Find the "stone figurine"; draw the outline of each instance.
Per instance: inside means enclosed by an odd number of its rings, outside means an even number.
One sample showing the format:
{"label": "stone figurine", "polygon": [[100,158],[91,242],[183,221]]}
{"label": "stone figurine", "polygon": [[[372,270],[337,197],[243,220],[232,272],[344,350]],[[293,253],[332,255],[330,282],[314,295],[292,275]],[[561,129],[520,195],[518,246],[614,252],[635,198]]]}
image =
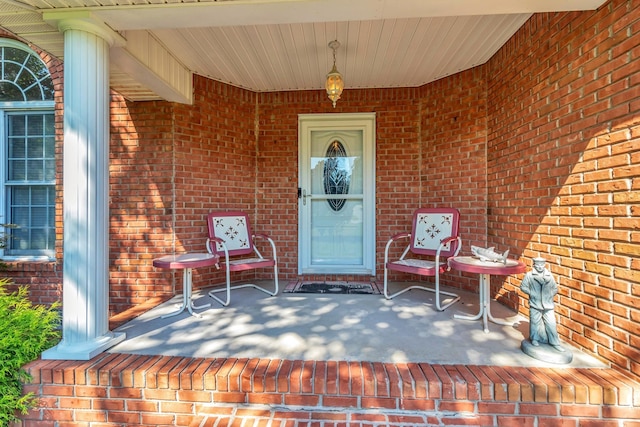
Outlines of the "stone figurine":
{"label": "stone figurine", "polygon": [[546,260],[538,257],[533,259],[533,269],[526,274],[521,283],[521,291],[529,296],[530,323],[529,328],[529,343],[523,342],[522,349],[527,354],[538,359],[559,363],[566,363],[566,359],[572,360],[572,356],[568,354],[558,360],[557,353],[566,353],[565,349],[561,346],[556,325],[554,298],[558,291],[558,286],[551,273],[545,268]]}
{"label": "stone figurine", "polygon": [[474,256],[475,256],[482,261],[500,262],[506,265],[508,259],[509,251],[508,249],[504,252],[502,254],[495,252],[494,247],[487,248],[483,248],[471,245],[471,250]]}

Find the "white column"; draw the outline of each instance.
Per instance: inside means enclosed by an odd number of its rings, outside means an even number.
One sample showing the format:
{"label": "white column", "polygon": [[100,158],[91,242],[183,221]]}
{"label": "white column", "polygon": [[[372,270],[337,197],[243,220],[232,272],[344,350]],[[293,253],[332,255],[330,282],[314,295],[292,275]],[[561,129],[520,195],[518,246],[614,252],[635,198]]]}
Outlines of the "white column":
{"label": "white column", "polygon": [[69,19],[58,21],[58,28],[64,32],[64,138],[63,161],[63,216],[64,236],[62,341],[55,347],[44,352],[41,358],[50,359],[87,360],[125,339],[125,334],[110,332],[108,326],[109,283],[108,279],[109,171],[109,47],[113,37],[100,26],[83,19]]}

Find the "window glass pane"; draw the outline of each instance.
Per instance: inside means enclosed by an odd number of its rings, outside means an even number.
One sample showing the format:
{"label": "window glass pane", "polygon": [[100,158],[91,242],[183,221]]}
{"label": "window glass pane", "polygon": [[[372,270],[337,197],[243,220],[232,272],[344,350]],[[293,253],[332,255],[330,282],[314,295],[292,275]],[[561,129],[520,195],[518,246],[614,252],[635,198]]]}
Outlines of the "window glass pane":
{"label": "window glass pane", "polygon": [[4,54],[4,60],[8,61],[12,61],[20,64],[24,63],[26,59],[29,54],[26,51],[19,49],[8,47],[3,48]]}
{"label": "window glass pane", "polygon": [[17,82],[20,87],[24,88],[28,88],[34,85],[37,81],[33,74],[28,70],[23,68],[22,68],[17,79]]}
{"label": "window glass pane", "polygon": [[11,249],[16,249],[25,250],[29,249],[29,245],[28,230],[20,228],[11,230],[11,237],[8,243]]}
{"label": "window glass pane", "polygon": [[[44,155],[45,157],[53,159],[55,154],[55,141],[54,137],[45,137],[43,141],[44,147]],[[52,132],[50,133],[53,133],[53,129]]]}
{"label": "window glass pane", "polygon": [[52,114],[45,114],[44,117],[44,129],[46,130],[46,134],[53,134],[55,129],[55,124],[54,115]]}
{"label": "window glass pane", "polygon": [[12,82],[16,82],[16,79],[18,74],[21,70],[21,66],[17,64],[9,62],[5,62],[4,67],[3,80],[6,80]]}
{"label": "window glass pane", "polygon": [[42,84],[43,100],[52,100],[54,99],[54,95],[55,93],[52,79],[49,77],[40,83]]}
{"label": "window glass pane", "polygon": [[39,80],[48,76],[49,76],[49,71],[39,59],[32,55],[30,55],[27,61],[26,66],[29,70],[35,74]]}
{"label": "window glass pane", "polygon": [[23,137],[19,137],[15,138],[13,137],[9,139],[8,148],[8,158],[17,158],[22,159],[26,157],[25,140]]}
{"label": "window glass pane", "polygon": [[41,89],[39,85],[35,85],[24,91],[25,96],[27,101],[38,101],[43,99],[43,97]]}
{"label": "window glass pane", "polygon": [[31,249],[40,250],[47,248],[47,230],[43,229],[39,229],[31,229],[31,241],[30,243]]}
{"label": "window glass pane", "polygon": [[22,101],[24,100],[21,89],[12,83],[4,81],[6,82],[0,82],[0,101],[6,102],[7,101]]}
{"label": "window glass pane", "polygon": [[21,160],[10,160],[8,163],[8,179],[11,181],[22,181],[26,180],[26,162]]}
{"label": "window glass pane", "polygon": [[11,223],[17,225],[20,229],[24,229],[28,228],[30,220],[29,211],[29,207],[18,207],[14,206],[12,210],[12,219]]}
{"label": "window glass pane", "polygon": [[11,188],[11,205],[28,205],[30,201],[30,187],[16,186]]}
{"label": "window glass pane", "polygon": [[[54,185],[46,185],[48,186],[43,186],[46,188],[48,196],[48,203],[52,209],[53,209],[53,208],[55,204],[55,189]],[[52,211],[52,218],[53,216],[53,210]]]}
{"label": "window glass pane", "polygon": [[43,228],[47,226],[48,209],[39,207],[38,208],[34,207],[31,211],[31,224],[32,228]]}
{"label": "window glass pane", "polygon": [[53,160],[45,160],[44,165],[45,165],[44,176],[44,180],[47,181],[54,181],[55,179],[55,161]]}
{"label": "window glass pane", "polygon": [[30,158],[42,158],[44,155],[44,140],[40,137],[30,138],[27,142],[27,156]]}
{"label": "window glass pane", "polygon": [[27,163],[27,181],[42,181],[44,177],[43,162],[40,160],[28,160]]}
{"label": "window glass pane", "polygon": [[31,192],[31,204],[37,206],[42,206],[47,204],[48,200],[49,192],[47,191],[47,187],[43,186],[35,186],[37,187],[32,187]]}
{"label": "window glass pane", "polygon": [[26,127],[25,128],[26,117],[23,115],[10,115],[8,123],[9,124],[9,128],[8,132],[10,136],[24,136]]}
{"label": "window glass pane", "polygon": [[31,115],[27,116],[26,115],[28,134],[31,135],[42,135],[44,131],[44,117],[41,115]]}

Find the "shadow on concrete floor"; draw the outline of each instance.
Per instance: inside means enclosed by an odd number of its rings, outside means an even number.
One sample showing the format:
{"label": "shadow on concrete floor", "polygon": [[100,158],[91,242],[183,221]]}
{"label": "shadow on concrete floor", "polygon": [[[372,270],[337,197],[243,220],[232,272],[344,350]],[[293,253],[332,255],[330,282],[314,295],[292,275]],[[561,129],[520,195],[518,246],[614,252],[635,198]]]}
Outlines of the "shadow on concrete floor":
{"label": "shadow on concrete floor", "polygon": [[190,315],[186,310],[179,315],[161,318],[179,308],[183,296],[177,296],[116,329],[127,334],[126,340],[112,348],[108,352],[192,357],[237,358],[268,358],[298,360],[339,360],[401,363],[406,362],[422,362],[436,364],[560,367],[605,367],[602,363],[567,344],[563,344],[574,356],[571,364],[559,365],[540,361],[524,354],[520,348],[521,341],[528,336],[528,320],[492,300],[491,310],[494,317],[514,322],[514,327],[489,323],[489,333],[483,333],[482,322],[454,319],[454,314],[472,315],[478,313],[478,295],[455,290],[462,299],[442,313],[434,309],[434,293],[413,290],[388,301],[381,295],[341,294],[337,295],[281,293],[273,298],[250,287],[233,291],[230,306],[222,307],[207,295],[207,290],[194,291],[194,305],[211,303],[210,308],[195,310],[201,318]]}

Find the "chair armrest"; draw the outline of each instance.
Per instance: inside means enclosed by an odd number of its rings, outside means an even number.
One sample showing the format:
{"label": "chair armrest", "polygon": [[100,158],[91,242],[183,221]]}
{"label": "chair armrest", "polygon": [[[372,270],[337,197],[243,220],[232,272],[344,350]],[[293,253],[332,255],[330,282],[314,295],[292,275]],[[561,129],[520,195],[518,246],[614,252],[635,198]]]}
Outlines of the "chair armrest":
{"label": "chair armrest", "polygon": [[[229,257],[228,250],[226,245],[222,239],[215,237],[207,238],[206,243],[206,247],[207,251],[211,254],[218,255],[220,260],[220,256],[218,251],[212,249],[212,242],[220,243],[224,251],[224,255],[227,273],[229,276]],[[218,262],[215,267],[220,270],[220,264]]]}
{"label": "chair armrest", "polygon": [[389,242],[397,240],[403,238],[408,238],[412,235],[409,233],[403,232],[405,233],[399,233],[395,235],[390,238]]}
{"label": "chair armrest", "polygon": [[[443,247],[448,243],[457,240],[458,244],[456,250],[452,256],[453,257],[457,256],[460,250],[462,245],[460,236],[451,236],[446,238],[441,241],[439,246],[436,252],[435,259],[436,265],[436,269],[438,269],[440,263],[439,259],[440,257],[440,253]],[[447,271],[451,269],[447,261]]]}
{"label": "chair armrest", "polygon": [[446,239],[445,239],[441,242],[441,246],[446,244],[452,241],[457,240],[458,244],[454,253],[451,257],[454,257],[458,255],[461,249],[462,245],[461,237],[459,236],[452,236]]}
{"label": "chair armrest", "polygon": [[[390,238],[385,247],[384,258],[384,265],[386,265],[388,261],[388,259],[389,249],[392,243],[398,240],[405,238],[410,238],[411,234],[406,232],[404,233],[400,233],[395,235]],[[401,259],[403,259],[406,254],[407,253],[410,246],[410,244],[405,250],[400,258]]]}
{"label": "chair armrest", "polygon": [[[268,235],[264,234],[254,234],[253,237],[255,241],[257,237],[258,238],[263,239],[268,241],[271,247],[273,258],[277,263],[277,256],[276,247],[274,242]],[[253,248],[257,255],[261,258],[264,258],[258,249],[254,243]]]}
{"label": "chair armrest", "polygon": [[448,243],[455,240],[460,240],[459,236],[450,236],[450,237],[443,239],[440,243],[440,247],[442,247]]}
{"label": "chair armrest", "polygon": [[222,245],[226,253],[226,245],[225,245],[223,240],[219,238],[215,237],[209,237],[211,238],[207,238],[205,245],[208,252],[208,253],[212,254],[216,254],[218,252],[212,248],[212,241],[218,243]]}

